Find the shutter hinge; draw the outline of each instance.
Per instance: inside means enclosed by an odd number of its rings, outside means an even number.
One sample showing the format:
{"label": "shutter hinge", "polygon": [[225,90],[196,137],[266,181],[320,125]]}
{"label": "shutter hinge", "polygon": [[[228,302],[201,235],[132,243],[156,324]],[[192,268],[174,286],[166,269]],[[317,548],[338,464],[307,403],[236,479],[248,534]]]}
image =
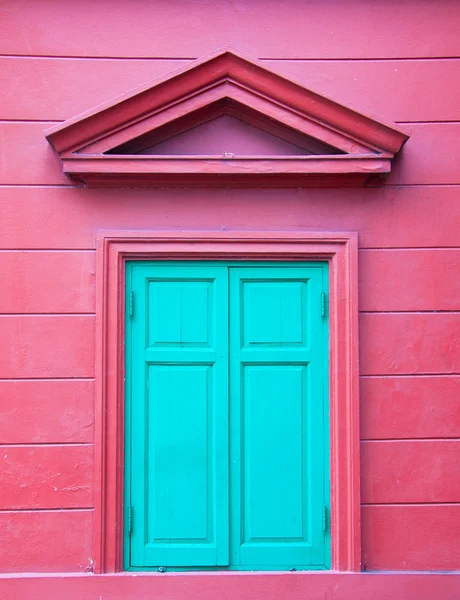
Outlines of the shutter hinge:
{"label": "shutter hinge", "polygon": [[321,318],[324,319],[326,315],[326,294],[323,290],[321,293]]}
{"label": "shutter hinge", "polygon": [[327,532],[328,522],[328,509],[326,505],[324,505],[323,508],[323,532],[324,534]]}
{"label": "shutter hinge", "polygon": [[134,318],[133,317],[134,311],[134,293],[132,290],[128,292],[128,299],[127,297],[128,304],[128,314],[130,319]]}
{"label": "shutter hinge", "polygon": [[128,535],[131,535],[132,531],[132,506],[130,505],[128,506],[127,515],[127,531]]}

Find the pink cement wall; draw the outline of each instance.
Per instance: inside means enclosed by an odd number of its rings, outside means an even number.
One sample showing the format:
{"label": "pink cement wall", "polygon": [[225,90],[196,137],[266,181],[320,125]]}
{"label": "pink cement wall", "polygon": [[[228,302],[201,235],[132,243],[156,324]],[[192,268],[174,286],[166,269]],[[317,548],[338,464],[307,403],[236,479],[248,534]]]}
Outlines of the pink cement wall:
{"label": "pink cement wall", "polygon": [[[368,570],[458,570],[460,566],[460,487],[457,462],[460,455],[460,143],[460,2],[405,1],[395,2],[268,0],[145,2],[127,0],[62,2],[55,0],[2,0],[0,7],[0,318],[2,349],[0,356],[0,437],[3,473],[0,503],[0,570],[5,571],[83,572],[90,567],[93,533],[93,469],[95,238],[96,230],[149,228],[339,230],[359,233],[360,349],[362,438],[362,527],[363,563]],[[266,65],[312,89],[365,112],[406,125],[413,132],[384,187],[361,189],[218,190],[77,189],[61,173],[60,161],[42,135],[46,128],[226,44],[260,59]]]}

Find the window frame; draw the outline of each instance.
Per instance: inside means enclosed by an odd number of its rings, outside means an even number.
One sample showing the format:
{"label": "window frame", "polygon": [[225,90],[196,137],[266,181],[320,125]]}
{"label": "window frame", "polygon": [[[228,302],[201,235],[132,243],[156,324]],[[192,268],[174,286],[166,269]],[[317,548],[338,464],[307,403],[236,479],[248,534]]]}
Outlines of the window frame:
{"label": "window frame", "polygon": [[330,407],[330,486],[331,502],[330,521],[331,543],[331,569],[337,571],[361,571],[359,429],[358,313],[357,272],[357,257],[358,241],[356,233],[249,231],[232,232],[222,231],[207,232],[191,231],[117,231],[99,233],[97,237],[96,298],[96,403],[95,412],[94,567],[97,574],[123,571],[123,547],[124,415],[124,373],[125,261],[130,260],[218,260],[303,262],[325,260],[329,262],[329,291],[328,306],[330,321],[329,373]]}

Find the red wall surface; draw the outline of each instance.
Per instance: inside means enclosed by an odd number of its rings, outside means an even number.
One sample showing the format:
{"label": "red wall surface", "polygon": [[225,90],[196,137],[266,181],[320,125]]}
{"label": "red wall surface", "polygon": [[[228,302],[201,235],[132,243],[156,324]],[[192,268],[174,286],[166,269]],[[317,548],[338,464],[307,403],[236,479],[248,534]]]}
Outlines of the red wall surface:
{"label": "red wall surface", "polygon": [[[291,0],[109,1],[3,0],[0,4],[0,318],[2,349],[0,356],[0,432],[2,475],[0,502],[0,569],[5,572],[83,572],[90,569],[93,546],[93,433],[95,346],[95,235],[98,230],[151,228],[332,230],[355,231],[359,234],[359,283],[362,456],[361,460],[363,566],[371,570],[460,570],[460,486],[458,468],[460,453],[460,118],[460,3],[455,0],[367,2],[360,0],[301,1]],[[361,110],[404,125],[412,134],[383,188],[253,190],[78,189],[62,175],[60,161],[44,138],[43,130],[223,45],[230,45],[305,86]]]}

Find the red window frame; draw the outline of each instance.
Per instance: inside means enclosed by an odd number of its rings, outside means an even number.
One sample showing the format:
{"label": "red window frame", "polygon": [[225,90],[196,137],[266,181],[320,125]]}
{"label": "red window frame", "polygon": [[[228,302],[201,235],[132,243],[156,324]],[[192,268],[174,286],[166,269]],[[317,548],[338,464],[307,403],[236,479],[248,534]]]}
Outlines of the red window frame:
{"label": "red window frame", "polygon": [[330,313],[330,386],[331,526],[332,571],[361,571],[360,498],[359,417],[358,320],[357,277],[357,233],[293,232],[258,231],[254,232],[230,232],[118,231],[99,233],[97,242],[96,369],[94,566],[97,573],[122,571],[123,497],[124,314],[124,273],[126,260],[249,260],[292,261],[325,260],[329,261],[330,281],[329,309]]}

